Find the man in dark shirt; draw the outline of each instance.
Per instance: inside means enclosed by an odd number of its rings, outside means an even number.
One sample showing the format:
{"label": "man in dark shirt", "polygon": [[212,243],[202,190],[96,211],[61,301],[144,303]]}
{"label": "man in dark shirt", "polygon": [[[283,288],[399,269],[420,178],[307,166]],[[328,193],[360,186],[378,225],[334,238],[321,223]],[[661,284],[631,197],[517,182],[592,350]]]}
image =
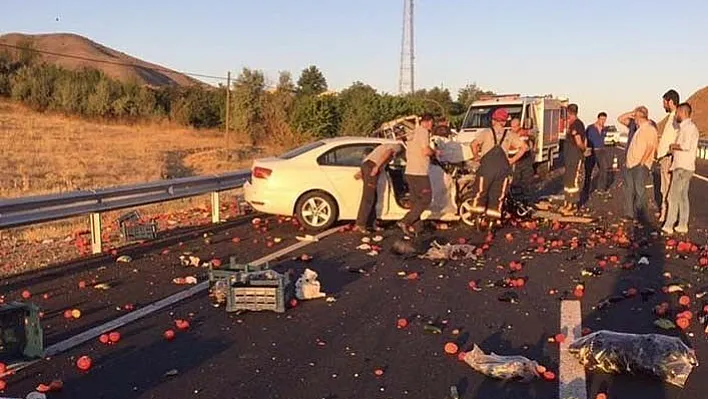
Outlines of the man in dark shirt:
{"label": "man in dark shirt", "polygon": [[581,176],[583,172],[584,155],[587,148],[585,131],[585,126],[582,121],[578,118],[578,108],[577,104],[571,104],[567,107],[568,123],[568,127],[564,142],[564,156],[565,172],[563,180],[564,187],[565,203],[561,211],[564,214],[573,214],[577,210],[579,203],[581,187],[580,186],[582,181]]}
{"label": "man in dark shirt", "polygon": [[605,125],[608,115],[604,112],[600,112],[595,123],[588,126],[586,132],[588,145],[591,150],[590,154],[585,160],[585,173],[584,192],[586,197],[589,197],[592,189],[592,174],[596,165],[598,168],[598,172],[596,188],[600,194],[606,195],[609,189],[608,182],[608,173],[610,166],[610,155],[604,143],[607,132]]}

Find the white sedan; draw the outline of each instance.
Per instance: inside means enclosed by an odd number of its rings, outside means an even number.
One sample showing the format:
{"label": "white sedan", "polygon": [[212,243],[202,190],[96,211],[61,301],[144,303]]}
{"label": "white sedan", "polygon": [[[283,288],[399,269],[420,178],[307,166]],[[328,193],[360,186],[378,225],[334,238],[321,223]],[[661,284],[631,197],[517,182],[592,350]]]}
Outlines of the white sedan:
{"label": "white sedan", "polygon": [[[380,144],[397,142],[391,139],[364,137],[340,137],[320,140],[292,150],[276,157],[255,160],[252,166],[250,179],[244,186],[245,200],[256,210],[264,213],[288,216],[294,215],[305,229],[314,231],[326,229],[338,221],[355,220],[357,215],[362,193],[362,182],[354,177],[367,153]],[[403,177],[405,161],[402,154],[388,165],[385,173],[381,174],[378,183],[376,212],[379,220],[400,220],[405,214],[406,190]],[[431,165],[430,174],[433,193],[433,201],[429,209],[420,218],[450,221],[459,219],[455,199],[455,183],[439,166]]]}

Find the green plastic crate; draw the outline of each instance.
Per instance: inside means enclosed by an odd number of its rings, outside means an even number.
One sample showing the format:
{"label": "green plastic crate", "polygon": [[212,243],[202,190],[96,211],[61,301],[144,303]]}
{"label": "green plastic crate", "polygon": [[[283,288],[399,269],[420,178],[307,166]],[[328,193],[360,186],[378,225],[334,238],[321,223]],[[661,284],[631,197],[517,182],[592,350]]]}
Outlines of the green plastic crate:
{"label": "green plastic crate", "polygon": [[43,333],[40,322],[39,315],[39,308],[32,304],[17,302],[12,302],[4,305],[0,305],[0,361],[7,363],[24,360],[24,359],[41,357],[43,353]]}
{"label": "green plastic crate", "polygon": [[224,269],[218,269],[210,268],[209,274],[210,288],[210,297],[215,306],[225,306],[227,312],[244,311],[256,311],[269,310],[281,313],[285,311],[286,304],[294,295],[294,287],[287,274],[281,274],[269,269],[268,264],[263,267],[237,264],[232,256],[229,266]]}

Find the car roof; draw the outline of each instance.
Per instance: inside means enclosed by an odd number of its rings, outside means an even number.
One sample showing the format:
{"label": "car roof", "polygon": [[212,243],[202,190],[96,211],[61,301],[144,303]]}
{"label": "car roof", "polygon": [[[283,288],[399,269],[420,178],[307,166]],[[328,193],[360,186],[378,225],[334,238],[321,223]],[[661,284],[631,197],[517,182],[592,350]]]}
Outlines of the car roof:
{"label": "car roof", "polygon": [[320,140],[326,144],[347,144],[370,143],[379,143],[383,144],[388,143],[399,143],[401,142],[393,139],[385,138],[370,137],[350,136],[339,136],[341,137],[328,138]]}

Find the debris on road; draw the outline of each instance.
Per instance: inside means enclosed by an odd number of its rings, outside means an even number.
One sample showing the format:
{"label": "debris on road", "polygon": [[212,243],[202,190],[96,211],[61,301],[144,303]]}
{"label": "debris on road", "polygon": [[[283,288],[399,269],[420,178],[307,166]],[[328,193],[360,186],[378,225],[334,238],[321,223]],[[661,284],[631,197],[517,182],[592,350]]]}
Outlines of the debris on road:
{"label": "debris on road", "polygon": [[409,257],[415,256],[417,252],[416,248],[414,246],[410,241],[398,239],[392,244],[391,251],[395,254],[402,256]]}
{"label": "debris on road", "polygon": [[537,362],[522,356],[502,356],[494,353],[486,354],[475,344],[473,350],[466,353],[464,357],[464,361],[475,370],[489,377],[506,380],[519,380],[523,382],[528,382],[533,379],[539,377],[538,371],[539,365]]}
{"label": "debris on road", "polygon": [[201,263],[201,261],[199,257],[188,255],[182,255],[179,257],[181,265],[187,267],[200,267]]}
{"label": "debris on road", "polygon": [[580,338],[570,344],[569,351],[577,357],[581,363],[590,371],[598,370],[608,373],[641,373],[656,377],[670,384],[683,388],[693,368],[698,365],[698,361],[693,350],[684,344],[680,338],[657,334],[632,334],[601,330]]}
{"label": "debris on road", "polygon": [[315,236],[311,235],[307,234],[308,235],[300,236],[296,236],[296,240],[303,242],[317,242],[320,240]]}
{"label": "debris on road", "polygon": [[172,280],[174,284],[181,285],[190,285],[197,284],[198,280],[193,276],[189,276],[185,277],[179,277],[175,278]]}
{"label": "debris on road", "polygon": [[126,255],[121,255],[123,256],[119,256],[116,260],[117,263],[128,263],[132,262],[132,258],[130,256]]}
{"label": "debris on road", "polygon": [[440,245],[437,241],[433,241],[430,246],[430,247],[426,253],[419,257],[423,259],[434,260],[458,260],[469,259],[476,260],[477,256],[475,252],[477,248],[475,246],[468,244],[450,244]]}
{"label": "debris on road", "polygon": [[317,299],[326,297],[325,293],[321,292],[321,284],[317,279],[318,275],[316,272],[308,268],[306,268],[302,275],[298,279],[295,284],[297,299],[302,300]]}

